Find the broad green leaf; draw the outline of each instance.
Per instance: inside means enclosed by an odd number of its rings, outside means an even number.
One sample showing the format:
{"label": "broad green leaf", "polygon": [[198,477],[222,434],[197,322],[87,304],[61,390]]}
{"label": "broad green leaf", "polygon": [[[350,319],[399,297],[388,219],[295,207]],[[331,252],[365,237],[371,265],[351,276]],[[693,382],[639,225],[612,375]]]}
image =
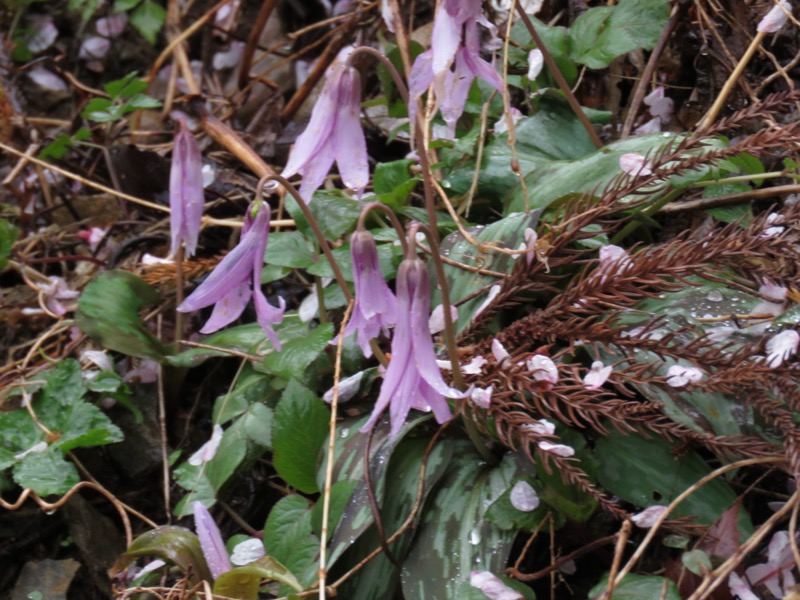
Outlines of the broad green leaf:
{"label": "broad green leaf", "polygon": [[316,479],[318,453],[327,436],[330,416],[329,410],[320,399],[309,390],[293,379],[288,385],[276,409],[273,430],[274,466],[279,475],[290,485],[305,493],[315,493],[319,491]]}
{"label": "broad green leaf", "polygon": [[112,10],[116,13],[125,11],[129,11],[143,0],[114,0],[113,8]]}
{"label": "broad green leaf", "polygon": [[325,350],[333,336],[333,325],[329,323],[319,325],[304,336],[291,339],[284,343],[281,351],[267,356],[264,360],[264,367],[271,373],[287,379],[292,378],[300,379],[308,366]]}
{"label": "broad green leaf", "polygon": [[[335,530],[356,487],[356,482],[352,481],[334,481],[331,487],[329,511],[327,525],[327,529],[329,533]],[[321,496],[319,500],[312,509],[311,518],[312,530],[317,536],[321,535],[323,521],[324,503]],[[323,485],[320,489],[324,492]]]}
{"label": "broad green leaf", "polygon": [[8,257],[10,256],[13,244],[15,243],[19,235],[19,229],[13,225],[6,219],[0,219],[0,273],[4,270],[6,266]]}
{"label": "broad green leaf", "polygon": [[265,255],[265,262],[271,265],[305,269],[313,265],[317,259],[317,255],[311,243],[297,230],[292,232],[279,232],[271,234]]}
{"label": "broad green leaf", "polygon": [[125,102],[125,106],[130,111],[141,109],[156,108],[160,107],[162,103],[158,100],[144,94],[136,94]]}
{"label": "broad green leaf", "polygon": [[210,483],[216,492],[220,491],[224,485],[237,470],[246,458],[248,446],[248,438],[243,426],[243,422],[240,418],[230,427],[225,430],[214,458],[205,464],[205,472]]}
{"label": "broad green leaf", "polygon": [[[595,451],[598,461],[597,477],[601,485],[611,493],[637,506],[646,507],[657,504],[667,505],[676,497],[709,473],[711,469],[697,453],[691,451],[675,456],[672,446],[657,438],[645,439],[637,435],[624,435],[613,429],[598,440]],[[723,479],[717,478],[698,489],[679,505],[673,513],[676,517],[695,515],[699,524],[711,525],[736,500],[737,495]],[[738,523],[746,537],[752,533],[752,525],[746,511],[741,511]]]}
{"label": "broad green leaf", "polygon": [[80,478],[74,465],[63,458],[61,451],[50,445],[45,452],[27,454],[14,469],[13,474],[14,481],[23,488],[29,488],[38,495],[44,497],[57,494],[64,494],[80,482]]}
{"label": "broad green leaf", "polygon": [[300,582],[308,584],[312,582],[319,542],[312,530],[311,508],[307,500],[297,495],[291,495],[283,498],[274,505],[264,527],[264,543],[269,555],[282,563]]}
{"label": "broad green leaf", "polygon": [[[314,201],[309,205],[309,209],[315,218],[325,238],[329,240],[337,240],[355,225],[361,210],[358,201],[349,197],[339,190],[318,190],[314,195]],[[285,201],[287,210],[295,221],[298,229],[309,236],[314,236],[305,216],[293,198],[287,196]],[[271,262],[268,258],[266,262]]]}
{"label": "broad green leaf", "polygon": [[82,371],[79,363],[73,359],[67,359],[62,361],[53,369],[46,372],[43,377],[45,384],[41,391],[41,401],[47,405],[67,407],[73,405],[81,400],[87,391],[83,383]]}
{"label": "broad green leaf", "polygon": [[198,500],[208,507],[213,505],[216,501],[215,491],[206,474],[204,465],[194,466],[185,461],[172,471],[175,483],[188,492],[176,505],[172,512],[178,517],[187,516],[193,514],[193,503]]}
{"label": "broad green leaf", "polygon": [[[146,81],[138,77],[138,73],[134,71],[122,78],[108,83],[103,86],[107,94],[113,99],[126,99],[147,91],[148,85]],[[108,100],[100,99],[95,100],[103,100],[110,103]],[[91,100],[90,104],[95,101]]]}
{"label": "broad green leaf", "polygon": [[[669,133],[657,133],[629,138],[612,143],[577,160],[555,161],[534,170],[527,175],[525,179],[528,195],[528,204],[531,209],[545,208],[557,199],[578,193],[587,193],[601,189],[622,173],[619,162],[622,155],[628,153],[638,153],[647,156],[655,153],[669,144],[677,144],[682,138]],[[703,178],[708,174],[710,167],[704,166],[679,176],[671,176],[666,180],[655,184],[645,191],[651,194],[664,191],[667,187],[682,188]],[[525,205],[522,187],[518,185],[510,196],[506,212],[517,212],[523,210]],[[718,140],[708,140],[702,149],[688,153],[686,157],[698,154],[703,154],[715,148],[724,147],[725,142]]]}
{"label": "broad green leaf", "polygon": [[[385,535],[390,536],[399,528],[408,517],[417,499],[420,470],[422,461],[428,448],[429,439],[425,437],[408,437],[400,442],[392,454],[385,478],[386,492],[380,505],[380,513]],[[382,554],[368,563],[343,586],[341,593],[346,597],[373,600],[396,597],[400,574],[398,569]],[[421,503],[424,507],[425,500],[446,472],[454,451],[450,444],[442,441],[432,449],[426,463],[425,478]],[[344,564],[356,564],[370,552],[381,545],[376,528],[372,525],[347,551]],[[412,543],[414,532],[413,527],[389,546],[396,560],[403,561]],[[419,522],[421,511],[415,519]]]}
{"label": "broad green leaf", "polygon": [[157,303],[159,299],[157,291],[143,280],[128,272],[119,270],[113,270],[100,275],[85,288],[78,301],[78,309],[75,320],[79,328],[105,348],[117,351],[132,356],[162,361],[166,353],[166,348],[141,322],[138,311],[146,306]]}
{"label": "broad green leaf", "polygon": [[[166,359],[169,364],[180,367],[194,367],[211,357],[228,357],[232,355],[223,351],[227,349],[261,356],[275,351],[258,323],[250,323],[227,328],[202,339],[204,345],[221,349],[216,351],[208,348],[193,348]],[[295,316],[287,315],[282,322],[275,327],[275,331],[282,342],[306,335],[308,331],[308,325],[302,322]]]}
{"label": "broad green leaf", "polygon": [[596,7],[588,10],[576,19],[569,31],[571,45],[570,54],[572,59],[593,69],[605,68],[617,57],[640,48],[650,50],[655,46],[669,18],[670,7],[667,0],[621,0],[615,7]]}
{"label": "broad green leaf", "polygon": [[[542,102],[539,109],[534,115],[521,119],[516,126],[517,136],[516,148],[521,172],[524,176],[536,169],[544,168],[553,161],[578,159],[596,151],[595,147],[584,128],[563,100],[549,99]],[[519,184],[519,177],[510,170],[512,155],[507,134],[496,137],[485,146],[478,184],[477,197],[498,200],[502,198]],[[471,147],[442,152],[444,162],[452,167],[442,184],[456,194],[465,194],[471,188],[475,166],[475,150]]]}
{"label": "broad green leaf", "polygon": [[[377,250],[380,268],[385,280],[390,280],[395,276],[396,270],[395,262],[399,262],[402,251],[399,246],[395,246],[391,244],[383,243],[377,245]],[[353,282],[353,267],[349,239],[345,244],[335,249],[332,253],[340,269],[345,280],[349,282]],[[327,259],[323,257],[316,263],[307,269],[308,273],[321,277],[334,278],[334,273]]]}
{"label": "broad green leaf", "polygon": [[218,397],[215,402],[212,417],[213,423],[222,425],[244,413],[250,405],[266,400],[269,389],[269,376],[254,370],[250,365],[245,365],[235,382],[233,389],[229,392]]}
{"label": "broad green leaf", "polygon": [[212,577],[204,558],[200,544],[195,534],[186,528],[174,526],[162,526],[145,533],[137,538],[112,568],[115,572],[121,570],[136,558],[147,556],[155,556],[172,563],[191,576],[191,580],[194,584],[200,580],[212,581]]}
{"label": "broad green leaf", "polygon": [[[646,599],[681,600],[681,596],[674,582],[664,577],[629,574],[623,578],[621,584],[615,587],[610,600],[641,600]],[[603,578],[589,593],[589,598],[599,598],[606,591],[608,584],[608,573]]]}
{"label": "broad green leaf", "polygon": [[[444,269],[450,293],[451,302],[458,305],[459,315],[456,324],[456,334],[463,332],[469,325],[478,310],[486,301],[492,285],[501,284],[501,280],[494,276],[480,274],[445,264]],[[515,213],[497,221],[486,227],[481,226],[470,229],[470,235],[476,240],[484,244],[491,244],[501,248],[516,249],[524,242],[524,231],[528,228],[535,229],[540,212],[536,211],[530,214]],[[491,271],[508,274],[513,270],[514,258],[510,255],[498,252],[482,253],[458,232],[453,232],[441,242],[440,248],[442,253],[452,260],[474,267],[480,266]],[[436,291],[433,302],[434,306],[442,301]],[[429,269],[433,270],[434,266],[429,264]],[[460,304],[465,298],[471,298]],[[526,260],[523,256],[518,260]]]}
{"label": "broad green leaf", "polygon": [[701,549],[695,549],[684,553],[681,556],[681,563],[691,572],[698,576],[702,576],[706,573],[711,571],[713,567],[709,555]]}
{"label": "broad green leaf", "polygon": [[373,186],[376,194],[381,194],[390,193],[400,186],[406,183],[411,177],[409,169],[415,161],[408,159],[403,159],[385,163],[380,163],[376,165],[373,179]]}
{"label": "broad green leaf", "polygon": [[533,467],[529,462],[511,454],[506,455],[497,467],[488,467],[467,442],[461,442],[454,449],[453,459],[435,493],[429,500],[412,547],[405,561],[402,576],[403,593],[409,598],[435,598],[443,600],[460,599],[463,585],[469,582],[470,572],[475,569],[503,572],[516,534],[516,530],[503,530],[484,518],[487,508],[521,477],[532,473]]}
{"label": "broad green leaf", "polygon": [[261,580],[265,579],[282,583],[302,592],[303,588],[289,570],[270,556],[266,556],[253,563],[244,566],[236,567],[221,575],[214,583],[213,592],[217,595],[245,600],[257,600]]}
{"label": "broad green leaf", "polygon": [[139,33],[151,44],[155,43],[157,35],[164,23],[166,15],[165,9],[154,0],[143,0],[130,15],[130,22]]}

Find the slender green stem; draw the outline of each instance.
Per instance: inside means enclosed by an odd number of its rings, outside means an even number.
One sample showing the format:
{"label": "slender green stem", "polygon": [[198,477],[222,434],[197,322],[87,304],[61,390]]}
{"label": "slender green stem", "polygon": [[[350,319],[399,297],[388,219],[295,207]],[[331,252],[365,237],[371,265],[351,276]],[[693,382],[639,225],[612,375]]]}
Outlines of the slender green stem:
{"label": "slender green stem", "polygon": [[[643,215],[649,217],[659,211],[662,207],[678,198],[684,191],[676,189],[667,193],[663,196],[655,201],[646,208],[639,212]],[[618,244],[628,236],[639,228],[642,223],[634,220],[630,220],[625,227],[612,237],[610,244]]]}

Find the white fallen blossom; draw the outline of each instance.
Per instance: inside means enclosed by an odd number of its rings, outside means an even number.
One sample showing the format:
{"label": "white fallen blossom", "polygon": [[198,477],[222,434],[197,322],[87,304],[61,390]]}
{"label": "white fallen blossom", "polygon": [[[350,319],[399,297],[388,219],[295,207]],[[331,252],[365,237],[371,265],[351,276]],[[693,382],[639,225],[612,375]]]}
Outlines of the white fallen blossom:
{"label": "white fallen blossom", "polygon": [[627,153],[620,156],[619,165],[622,171],[632,176],[645,176],[653,174],[653,166],[652,162],[646,161],[645,157],[638,153]]}
{"label": "white fallen blossom", "polygon": [[536,445],[543,451],[565,458],[573,456],[575,452],[574,448],[563,444],[556,444],[546,441],[541,441]]}
{"label": "white fallen blossom", "polygon": [[591,390],[598,389],[606,382],[612,371],[612,367],[604,365],[603,361],[594,361],[590,370],[583,379],[584,387]]}
{"label": "white fallen blossom", "polygon": [[766,347],[767,354],[766,361],[768,367],[774,369],[796,354],[800,343],[800,335],[794,330],[790,329],[781,332],[773,337],[767,342]]}
{"label": "white fallen blossom", "polygon": [[472,571],[470,577],[470,585],[478,589],[487,597],[491,600],[524,600],[524,596],[520,593],[506,585],[503,581],[489,571]]}
{"label": "white fallen blossom", "polygon": [[484,409],[488,409],[490,405],[493,392],[493,385],[485,389],[475,387],[470,396],[471,401],[480,408]]}
{"label": "white fallen blossom", "polygon": [[120,12],[109,16],[98,19],[96,23],[96,27],[97,33],[104,37],[113,38],[122,34],[126,27],[128,22],[128,14],[124,12]]}
{"label": "white fallen blossom", "polygon": [[677,388],[685,386],[690,383],[698,383],[703,377],[703,372],[699,369],[695,367],[687,367],[680,365],[673,365],[668,368],[666,382],[669,386]]}
{"label": "white fallen blossom", "polygon": [[510,502],[514,508],[522,512],[530,512],[536,509],[540,504],[540,500],[535,490],[530,484],[525,481],[518,481],[511,490],[510,495]]}
{"label": "white fallen blossom", "polygon": [[543,69],[544,63],[544,59],[543,54],[539,48],[535,48],[528,54],[528,70],[527,75],[528,79],[532,81],[536,79]]}
{"label": "white fallen blossom", "polygon": [[551,389],[554,384],[557,383],[559,374],[558,369],[554,362],[547,356],[537,354],[526,360],[526,367],[531,372],[534,379],[542,383],[547,390]]}
{"label": "white fallen blossom", "polygon": [[547,436],[553,435],[555,432],[555,425],[550,421],[545,419],[541,419],[532,423],[527,423],[521,426],[522,430],[536,435]]}
{"label": "white fallen blossom", "polygon": [[650,528],[654,526],[656,522],[666,510],[666,507],[661,505],[653,505],[638,513],[632,516],[631,519],[639,528]]}
{"label": "white fallen blossom", "polygon": [[232,551],[230,559],[231,563],[238,566],[244,566],[258,560],[266,555],[263,540],[252,538],[243,541],[235,545]]}
{"label": "white fallen blossom", "polygon": [[[445,328],[444,309],[442,304],[438,304],[432,311],[428,323],[429,329],[431,334],[434,335],[444,330]],[[450,309],[451,321],[455,322],[458,318],[458,312],[457,307],[451,305]]]}
{"label": "white fallen blossom", "polygon": [[[364,375],[364,371],[361,371],[353,375],[339,381],[339,389],[337,402],[341,403],[346,402],[354,397],[359,390]],[[324,393],[323,398],[325,402],[330,403],[333,401],[334,389],[333,387]]]}

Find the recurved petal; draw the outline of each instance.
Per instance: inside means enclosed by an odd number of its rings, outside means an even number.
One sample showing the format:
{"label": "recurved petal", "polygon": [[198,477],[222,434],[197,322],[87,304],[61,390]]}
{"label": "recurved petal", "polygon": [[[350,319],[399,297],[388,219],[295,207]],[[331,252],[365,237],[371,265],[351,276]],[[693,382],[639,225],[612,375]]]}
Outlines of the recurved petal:
{"label": "recurved petal", "polygon": [[216,303],[223,299],[232,289],[246,282],[252,270],[253,247],[255,235],[251,232],[242,237],[238,245],[227,255],[223,259],[201,285],[181,303],[177,310],[181,312],[189,312],[201,309]]}
{"label": "recurved petal", "polygon": [[255,289],[253,294],[257,320],[270,341],[277,351],[281,351],[281,345],[277,335],[272,327],[282,321],[285,308],[285,302],[283,298],[279,299],[280,307],[274,307],[268,302],[259,285]]}
{"label": "recurved petal", "polygon": [[[427,274],[427,270],[421,260],[417,259],[403,261],[410,264],[405,279],[409,280],[407,286],[411,294],[411,300],[409,317],[410,331],[412,349],[411,354],[421,376],[433,390],[444,396],[451,398],[463,398],[469,395],[447,385],[443,378],[435,356],[432,339],[428,326],[430,311],[430,295]],[[400,304],[400,287],[402,270],[398,270],[398,313],[402,311]]]}
{"label": "recurved petal", "polygon": [[246,281],[233,288],[215,304],[211,316],[200,331],[200,333],[207,334],[215,332],[233,322],[241,315],[250,299],[252,293],[249,285]]}
{"label": "recurved petal", "polygon": [[361,194],[369,181],[369,168],[366,143],[360,120],[360,106],[361,86],[360,77],[357,71],[351,67],[346,67],[340,79],[340,88],[338,112],[332,135],[333,150],[338,168],[344,184],[349,188]]}

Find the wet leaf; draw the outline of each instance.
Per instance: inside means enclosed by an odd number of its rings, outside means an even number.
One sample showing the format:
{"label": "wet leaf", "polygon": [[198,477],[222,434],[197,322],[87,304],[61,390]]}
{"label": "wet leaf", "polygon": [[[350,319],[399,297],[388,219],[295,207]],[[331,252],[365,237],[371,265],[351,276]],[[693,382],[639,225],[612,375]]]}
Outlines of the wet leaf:
{"label": "wet leaf", "polygon": [[24,457],[14,470],[13,477],[16,483],[24,488],[30,488],[38,495],[44,497],[57,494],[64,494],[80,482],[80,478],[74,465],[64,459],[62,453],[56,448],[50,445],[44,453],[31,453]]}
{"label": "wet leaf", "polygon": [[302,582],[312,583],[316,566],[316,558],[319,548],[319,539],[313,534],[312,525],[311,507],[306,499],[298,495],[291,495],[283,498],[274,505],[264,526],[264,543],[269,555],[281,562]]}
{"label": "wet leaf", "polygon": [[211,575],[206,564],[198,538],[195,534],[186,528],[174,526],[161,526],[142,535],[137,538],[112,568],[113,572],[118,572],[124,568],[136,558],[148,556],[157,557],[174,564],[185,572],[189,573],[193,582],[198,582],[198,575],[200,580],[212,581]]}
{"label": "wet leaf", "polygon": [[245,600],[257,600],[261,580],[277,581],[300,591],[304,589],[288,569],[271,557],[266,556],[253,563],[235,568],[223,574],[215,581],[213,589],[214,594]]}
{"label": "wet leaf", "polygon": [[287,379],[293,378],[301,379],[305,370],[319,355],[323,353],[328,344],[333,337],[333,324],[325,323],[311,330],[306,335],[291,338],[284,343],[281,352],[273,353],[264,358],[264,367],[271,373]]}
{"label": "wet leaf", "polygon": [[[619,585],[615,587],[610,600],[641,600],[645,598],[660,598],[666,600],[682,600],[677,588],[673,581],[663,577],[627,574]],[[598,598],[606,591],[608,583],[608,574],[589,592],[589,598]]]}

